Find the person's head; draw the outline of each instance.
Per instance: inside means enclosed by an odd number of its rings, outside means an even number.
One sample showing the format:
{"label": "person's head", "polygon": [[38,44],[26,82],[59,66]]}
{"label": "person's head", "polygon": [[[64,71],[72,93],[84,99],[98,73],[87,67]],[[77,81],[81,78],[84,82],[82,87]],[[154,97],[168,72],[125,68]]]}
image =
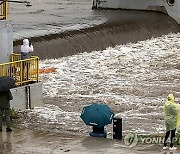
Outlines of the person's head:
{"label": "person's head", "polygon": [[28,39],[24,39],[23,41],[23,45],[28,46],[29,46],[29,40]]}
{"label": "person's head", "polygon": [[167,100],[174,103],[174,95],[173,94],[169,94],[168,93]]}

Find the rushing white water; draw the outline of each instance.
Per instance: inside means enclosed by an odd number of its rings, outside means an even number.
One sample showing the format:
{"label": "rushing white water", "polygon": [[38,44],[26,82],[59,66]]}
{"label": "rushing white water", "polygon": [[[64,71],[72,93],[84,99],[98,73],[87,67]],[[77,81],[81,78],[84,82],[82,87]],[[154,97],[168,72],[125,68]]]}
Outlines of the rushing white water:
{"label": "rushing white water", "polygon": [[[92,103],[95,101],[109,105],[116,115],[123,118],[123,132],[136,132],[140,134],[151,134],[156,133],[160,134],[164,132],[163,105],[168,93],[173,93],[175,96],[175,101],[180,103],[180,49],[180,33],[176,34],[170,34],[161,37],[135,43],[131,43],[124,45],[120,45],[113,48],[110,47],[102,51],[94,51],[90,53],[83,53],[76,55],[54,59],[49,59],[41,61],[40,66],[42,68],[56,67],[56,72],[40,75],[41,80],[44,84],[43,88],[45,107],[38,107],[33,110],[27,110],[27,117],[23,124],[34,127],[32,126],[32,119],[34,124],[37,123],[37,129],[41,129],[55,131],[69,131],[74,132],[87,133],[89,129],[79,117],[83,107]],[[107,127],[109,134],[112,134],[112,124]],[[46,127],[38,127],[42,125]]]}

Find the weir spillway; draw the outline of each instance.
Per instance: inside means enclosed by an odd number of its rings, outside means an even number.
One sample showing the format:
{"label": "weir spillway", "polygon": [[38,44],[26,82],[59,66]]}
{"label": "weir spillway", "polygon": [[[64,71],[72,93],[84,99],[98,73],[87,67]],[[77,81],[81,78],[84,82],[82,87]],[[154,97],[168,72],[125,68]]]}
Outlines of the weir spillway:
{"label": "weir spillway", "polygon": [[[33,44],[35,49],[34,54],[40,57],[40,59],[44,59],[57,58],[65,56],[69,56],[75,54],[83,52],[90,52],[96,50],[102,50],[108,47],[113,47],[117,45],[124,44],[131,42],[135,42],[152,38],[152,37],[156,37],[168,34],[169,33],[176,33],[180,31],[180,27],[176,21],[171,17],[166,14],[158,12],[139,11],[127,10],[113,10],[113,14],[111,10],[108,15],[108,21],[100,25],[89,28],[78,30],[68,31],[60,33],[49,35],[30,38]],[[14,52],[17,53],[20,51],[20,45],[22,44],[22,40],[15,40],[14,43]]]}

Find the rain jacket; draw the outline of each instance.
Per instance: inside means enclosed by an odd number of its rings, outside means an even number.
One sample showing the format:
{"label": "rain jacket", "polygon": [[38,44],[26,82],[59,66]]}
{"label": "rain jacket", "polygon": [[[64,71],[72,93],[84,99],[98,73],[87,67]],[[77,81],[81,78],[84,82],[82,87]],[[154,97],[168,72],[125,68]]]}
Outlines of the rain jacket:
{"label": "rain jacket", "polygon": [[26,59],[30,58],[31,54],[32,51],[33,53],[33,48],[32,43],[29,47],[29,40],[28,39],[24,39],[23,41],[23,45],[21,45],[21,55],[22,59]]}
{"label": "rain jacket", "polygon": [[180,104],[176,104],[174,101],[174,96],[171,94],[170,93],[167,97],[167,99],[164,106],[165,118],[165,123],[166,129],[167,131],[172,130],[173,130],[177,127],[180,126]]}
{"label": "rain jacket", "polygon": [[0,109],[9,109],[10,107],[10,101],[8,101],[13,99],[13,97],[10,90],[6,92],[0,92]]}

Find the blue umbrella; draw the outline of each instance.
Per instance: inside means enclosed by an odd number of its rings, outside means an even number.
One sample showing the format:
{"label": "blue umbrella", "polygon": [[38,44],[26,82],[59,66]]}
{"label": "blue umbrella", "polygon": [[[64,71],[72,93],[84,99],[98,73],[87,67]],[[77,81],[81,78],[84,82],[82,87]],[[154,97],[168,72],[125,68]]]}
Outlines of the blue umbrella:
{"label": "blue umbrella", "polygon": [[113,112],[107,105],[94,103],[88,106],[84,107],[80,117],[81,117],[83,121],[84,121],[86,125],[95,126],[100,128],[112,123],[112,118],[113,120],[114,114]]}

